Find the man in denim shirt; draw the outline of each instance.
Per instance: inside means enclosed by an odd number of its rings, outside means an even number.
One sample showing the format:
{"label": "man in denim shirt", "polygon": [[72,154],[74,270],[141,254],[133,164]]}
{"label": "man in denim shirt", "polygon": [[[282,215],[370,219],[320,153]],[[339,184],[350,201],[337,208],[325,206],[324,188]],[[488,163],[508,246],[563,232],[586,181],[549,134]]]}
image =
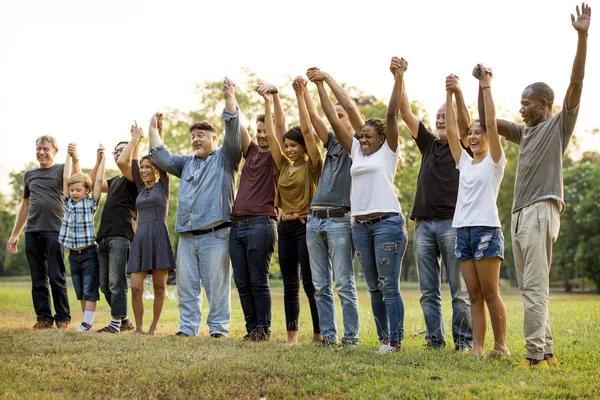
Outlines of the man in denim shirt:
{"label": "man in denim shirt", "polygon": [[177,283],[180,317],[180,327],[179,336],[194,336],[198,334],[201,321],[201,294],[200,281],[204,283],[210,309],[207,319],[210,337],[216,338],[228,336],[231,309],[230,298],[230,282],[231,276],[229,252],[229,230],[233,203],[234,181],[242,156],[242,139],[239,120],[239,111],[235,98],[235,85],[226,77],[223,84],[225,107],[223,114],[225,125],[225,135],[222,147],[217,148],[217,135],[214,128],[206,122],[194,124],[190,129],[192,146],[195,155],[171,155],[158,135],[150,135],[151,152],[158,167],[180,178],[180,183],[175,232],[180,234],[177,256]]}

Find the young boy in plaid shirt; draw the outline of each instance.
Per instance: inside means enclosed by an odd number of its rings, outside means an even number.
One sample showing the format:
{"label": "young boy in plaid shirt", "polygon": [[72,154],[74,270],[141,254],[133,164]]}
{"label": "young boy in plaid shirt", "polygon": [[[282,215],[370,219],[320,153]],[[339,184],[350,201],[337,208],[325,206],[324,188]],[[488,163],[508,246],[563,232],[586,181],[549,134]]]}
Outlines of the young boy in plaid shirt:
{"label": "young boy in plaid shirt", "polygon": [[[77,173],[71,176],[71,155],[67,153],[67,158],[63,176],[63,190],[66,207],[59,234],[59,242],[66,248],[70,249],[69,260],[73,284],[77,298],[81,303],[83,314],[83,321],[77,331],[84,332],[92,329],[96,307],[96,303],[99,299],[99,268],[97,256],[94,226],[94,216],[101,196],[102,184],[104,179],[105,161],[104,149],[101,145],[97,152],[101,161],[94,186],[88,174]],[[88,197],[92,190],[93,185],[93,197]]]}

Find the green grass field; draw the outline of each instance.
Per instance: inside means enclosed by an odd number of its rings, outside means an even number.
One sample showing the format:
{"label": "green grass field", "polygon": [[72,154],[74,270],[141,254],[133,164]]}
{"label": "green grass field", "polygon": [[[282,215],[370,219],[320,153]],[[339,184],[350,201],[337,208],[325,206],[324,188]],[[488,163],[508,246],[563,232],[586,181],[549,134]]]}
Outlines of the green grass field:
{"label": "green grass field", "polygon": [[[157,336],[113,335],[75,332],[82,319],[74,294],[70,292],[73,321],[69,331],[32,331],[35,320],[30,294],[30,281],[26,279],[0,281],[0,398],[39,398],[54,397],[77,398],[237,398],[259,399],[318,398],[324,399],[384,398],[600,398],[600,296],[551,293],[550,309],[556,350],[561,365],[545,371],[527,371],[515,367],[524,357],[522,326],[522,305],[519,292],[511,288],[502,289],[508,315],[508,345],[514,356],[501,360],[475,359],[468,354],[456,354],[451,344],[441,351],[425,350],[423,332],[425,328],[416,283],[401,284],[406,309],[404,351],[383,356],[376,353],[378,345],[367,291],[363,282],[358,286],[361,316],[360,345],[351,349],[322,348],[309,345],[312,332],[307,302],[303,298],[300,325],[300,345],[292,347],[286,345],[281,281],[273,281],[273,334],[270,343],[243,343],[244,325],[236,289],[232,288],[232,321],[229,339],[210,339],[204,321],[198,338],[183,338],[171,336],[178,330],[178,314],[176,300],[167,300]],[[100,328],[109,322],[109,311],[105,301],[100,301],[94,327]],[[448,335],[451,310],[448,293],[444,291],[444,316]],[[146,327],[151,323],[151,301],[146,301]],[[491,349],[492,332],[489,326],[487,348]],[[204,301],[203,312],[206,317],[207,305]]]}

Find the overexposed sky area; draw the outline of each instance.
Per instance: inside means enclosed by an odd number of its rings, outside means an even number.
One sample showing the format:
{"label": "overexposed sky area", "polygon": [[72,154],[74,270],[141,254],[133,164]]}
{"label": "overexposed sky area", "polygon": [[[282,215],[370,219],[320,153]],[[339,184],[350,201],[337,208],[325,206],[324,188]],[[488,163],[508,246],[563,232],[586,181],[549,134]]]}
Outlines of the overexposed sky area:
{"label": "overexposed sky area", "polygon": [[[545,81],[555,90],[557,103],[561,104],[568,84],[578,36],[569,21],[577,3],[568,1],[517,0],[395,1],[384,0],[283,2],[266,0],[246,1],[77,1],[5,0],[0,3],[0,129],[4,144],[0,158],[0,189],[6,191],[7,173],[35,159],[35,137],[46,133],[55,136],[59,142],[58,163],[64,160],[67,142],[77,142],[82,165],[91,168],[99,142],[109,148],[129,137],[129,127],[134,119],[144,127],[154,111],[170,108],[189,110],[198,107],[195,85],[226,76],[241,80],[241,67],[248,67],[266,81],[282,84],[284,75],[304,74],[308,67],[317,66],[333,75],[339,82],[347,82],[377,97],[388,99],[393,82],[388,66],[391,55],[406,57],[410,66],[405,78],[409,99],[422,101],[431,117],[445,99],[444,78],[450,72],[459,75],[468,105],[476,101],[477,87],[470,70],[481,61],[494,68],[493,92],[496,104],[517,114],[522,88],[535,81]],[[600,126],[600,115],[595,98],[600,87],[598,43],[600,36],[600,9],[593,3],[584,89],[576,131],[583,149],[599,149],[600,134],[588,139],[586,131]],[[109,168],[116,168],[110,157]]]}

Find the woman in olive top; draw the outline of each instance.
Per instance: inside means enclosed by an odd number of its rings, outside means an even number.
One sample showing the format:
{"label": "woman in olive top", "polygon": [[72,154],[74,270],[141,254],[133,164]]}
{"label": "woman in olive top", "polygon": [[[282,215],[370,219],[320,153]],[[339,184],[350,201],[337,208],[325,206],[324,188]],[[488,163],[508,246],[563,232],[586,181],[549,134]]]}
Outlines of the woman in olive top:
{"label": "woman in olive top", "polygon": [[284,284],[284,302],[288,340],[288,344],[298,344],[299,290],[299,264],[304,289],[309,301],[313,326],[313,344],[322,341],[317,310],[314,296],[315,292],[309,262],[309,256],[306,243],[306,220],[310,203],[315,192],[322,170],[322,159],[313,135],[303,93],[307,82],[300,77],[293,82],[299,108],[301,126],[292,128],[283,135],[283,149],[276,137],[271,108],[272,97],[270,93],[259,91],[265,100],[265,125],[271,153],[278,172],[278,181],[275,205],[281,209],[281,219],[278,226],[279,245],[278,249],[280,266]]}

